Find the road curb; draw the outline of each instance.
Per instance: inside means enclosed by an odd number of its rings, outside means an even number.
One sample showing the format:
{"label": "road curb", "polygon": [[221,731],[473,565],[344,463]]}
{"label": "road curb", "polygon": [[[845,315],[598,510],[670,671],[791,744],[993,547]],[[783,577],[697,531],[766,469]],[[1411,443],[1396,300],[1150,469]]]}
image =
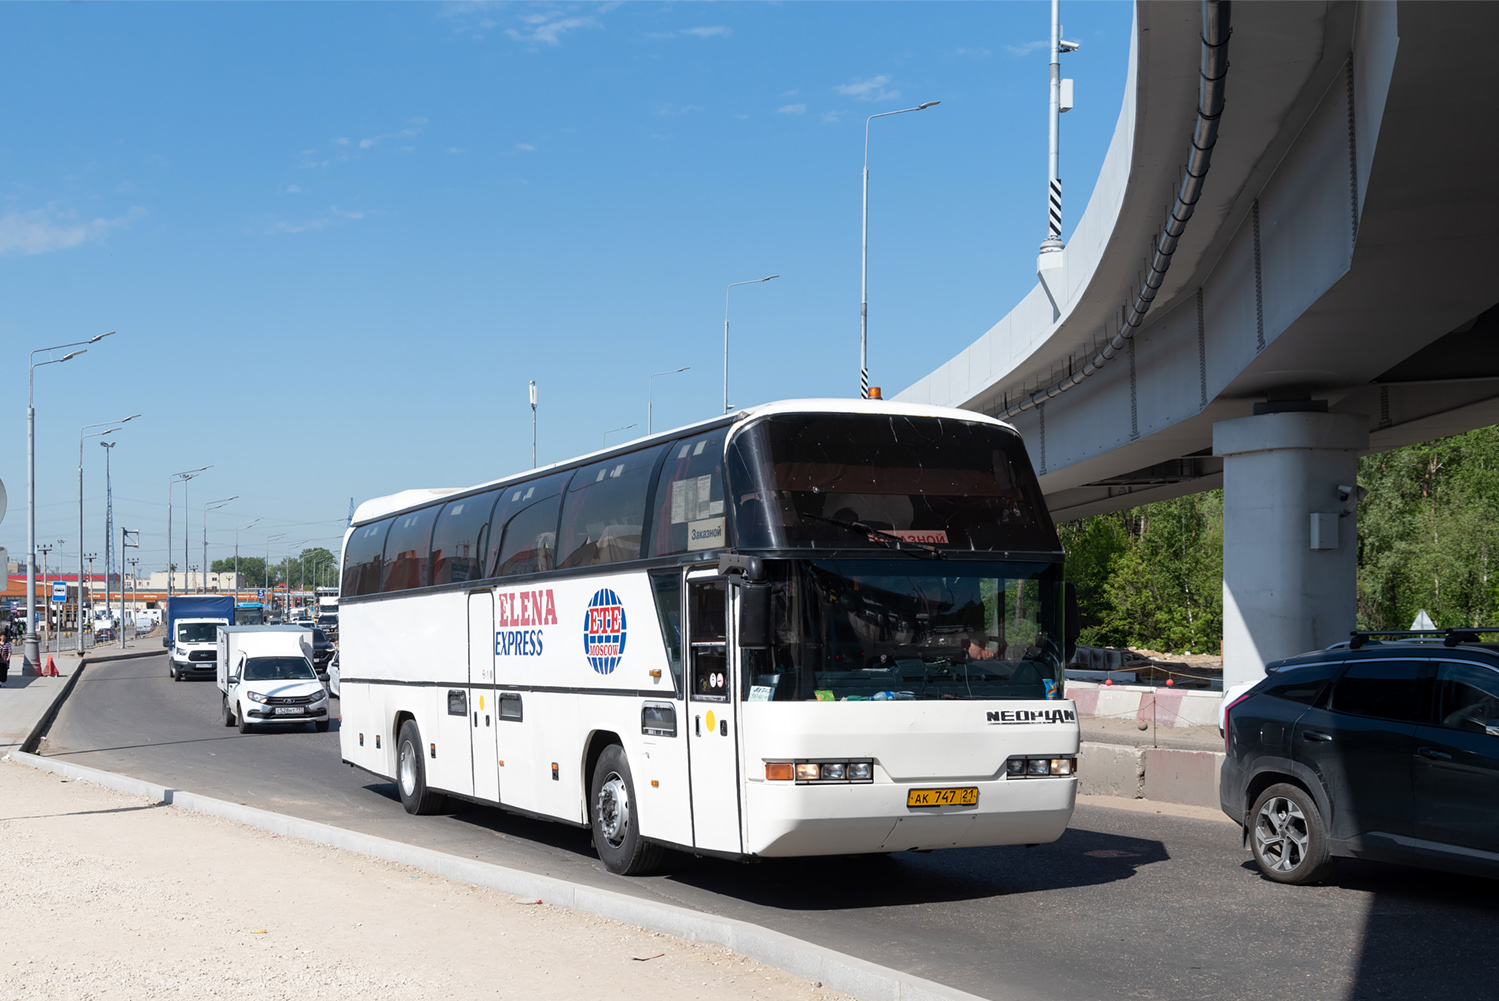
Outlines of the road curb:
{"label": "road curb", "polygon": [[[864,1001],[1017,1001],[1026,996],[1010,990],[985,998],[812,944],[749,922],[715,915],[436,851],[201,795],[22,751],[8,757],[33,768],[73,779],[92,782],[123,793],[149,797],[166,804],[242,823],[253,827],[407,865],[457,880],[690,940],[721,945],[763,963]],[[55,716],[81,667],[51,706],[48,716]],[[32,735],[38,738],[43,727],[40,723]]]}

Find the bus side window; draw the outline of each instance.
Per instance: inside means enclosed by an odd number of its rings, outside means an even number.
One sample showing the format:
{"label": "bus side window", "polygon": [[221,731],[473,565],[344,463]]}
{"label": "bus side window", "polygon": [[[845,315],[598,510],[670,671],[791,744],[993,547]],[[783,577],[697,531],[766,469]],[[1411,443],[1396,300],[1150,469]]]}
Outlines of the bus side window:
{"label": "bus side window", "polygon": [[656,460],[665,446],[658,446],[616,456],[578,470],[569,487],[563,506],[562,525],[558,547],[559,566],[565,568],[600,565],[640,558],[647,494]]}
{"label": "bus side window", "polygon": [[485,535],[498,492],[493,491],[450,502],[442,508],[433,534],[431,558],[431,584],[436,585],[476,580],[484,576]]}
{"label": "bus side window", "polygon": [[683,691],[682,678],[681,593],[681,577],[678,569],[665,572],[653,572],[650,576],[659,623],[676,693],[680,695]]}
{"label": "bus side window", "polygon": [[341,594],[346,595],[362,595],[376,593],[380,590],[382,555],[387,533],[393,519],[389,519],[356,528],[350,533],[345,549]]}
{"label": "bus side window", "polygon": [[654,557],[726,547],[723,461],[725,432],[720,430],[708,435],[672,444],[659,476],[657,485],[651,547]]}
{"label": "bus side window", "polygon": [[386,541],[380,590],[387,592],[423,587],[429,583],[428,559],[433,526],[438,510],[435,506],[396,516]]}
{"label": "bus side window", "polygon": [[727,649],[727,587],[722,579],[690,583],[689,588],[689,635],[692,663],[692,686],[690,694],[693,701],[729,702],[729,683]]}
{"label": "bus side window", "polygon": [[566,486],[570,474],[564,473],[546,478],[504,488],[494,510],[488,535],[489,562],[492,567],[491,576],[525,574],[555,569],[555,536],[562,491]]}

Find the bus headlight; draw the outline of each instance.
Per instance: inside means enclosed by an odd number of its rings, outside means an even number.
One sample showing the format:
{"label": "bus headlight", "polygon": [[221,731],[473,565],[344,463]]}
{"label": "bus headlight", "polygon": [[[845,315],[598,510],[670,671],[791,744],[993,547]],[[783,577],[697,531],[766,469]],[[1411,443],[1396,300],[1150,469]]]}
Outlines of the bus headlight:
{"label": "bus headlight", "polygon": [[1005,769],[1007,778],[1058,777],[1069,777],[1075,775],[1077,768],[1075,757],[1016,757],[1007,758]]}
{"label": "bus headlight", "polygon": [[[873,759],[854,759],[837,761],[799,761],[782,765],[767,763],[767,778],[779,777],[781,768],[794,768],[795,781],[800,784],[815,783],[823,784],[868,783],[873,781]],[[778,770],[772,775],[773,767]],[[786,778],[792,777],[787,773]]]}
{"label": "bus headlight", "polygon": [[799,781],[819,781],[821,778],[821,765],[816,763],[799,763],[795,765],[796,779]]}
{"label": "bus headlight", "polygon": [[868,781],[872,779],[872,763],[867,761],[856,761],[850,763],[848,769],[848,777],[850,781]]}
{"label": "bus headlight", "polygon": [[844,763],[827,763],[822,766],[822,779],[830,781],[840,781],[846,778],[847,765]]}

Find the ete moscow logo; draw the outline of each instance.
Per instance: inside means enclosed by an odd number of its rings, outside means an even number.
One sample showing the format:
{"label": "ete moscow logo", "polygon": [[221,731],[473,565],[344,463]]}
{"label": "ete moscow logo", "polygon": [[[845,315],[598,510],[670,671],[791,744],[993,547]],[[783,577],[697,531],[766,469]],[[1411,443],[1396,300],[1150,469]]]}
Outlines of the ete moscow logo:
{"label": "ete moscow logo", "polygon": [[625,611],[621,600],[615,592],[609,589],[602,589],[596,592],[585,611],[584,645],[585,655],[593,670],[602,675],[608,675],[619,666],[624,651],[627,631]]}

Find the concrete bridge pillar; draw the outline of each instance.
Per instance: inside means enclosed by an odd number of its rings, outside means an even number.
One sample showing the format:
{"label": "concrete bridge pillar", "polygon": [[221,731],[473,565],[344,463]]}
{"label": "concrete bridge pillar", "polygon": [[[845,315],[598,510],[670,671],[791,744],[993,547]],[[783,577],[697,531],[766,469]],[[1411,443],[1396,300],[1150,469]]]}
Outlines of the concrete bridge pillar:
{"label": "concrete bridge pillar", "polygon": [[1269,412],[1213,424],[1213,453],[1224,458],[1224,688],[1264,677],[1264,663],[1344,641],[1355,625],[1357,547],[1356,526],[1356,457],[1369,444],[1366,416],[1303,411]]}

